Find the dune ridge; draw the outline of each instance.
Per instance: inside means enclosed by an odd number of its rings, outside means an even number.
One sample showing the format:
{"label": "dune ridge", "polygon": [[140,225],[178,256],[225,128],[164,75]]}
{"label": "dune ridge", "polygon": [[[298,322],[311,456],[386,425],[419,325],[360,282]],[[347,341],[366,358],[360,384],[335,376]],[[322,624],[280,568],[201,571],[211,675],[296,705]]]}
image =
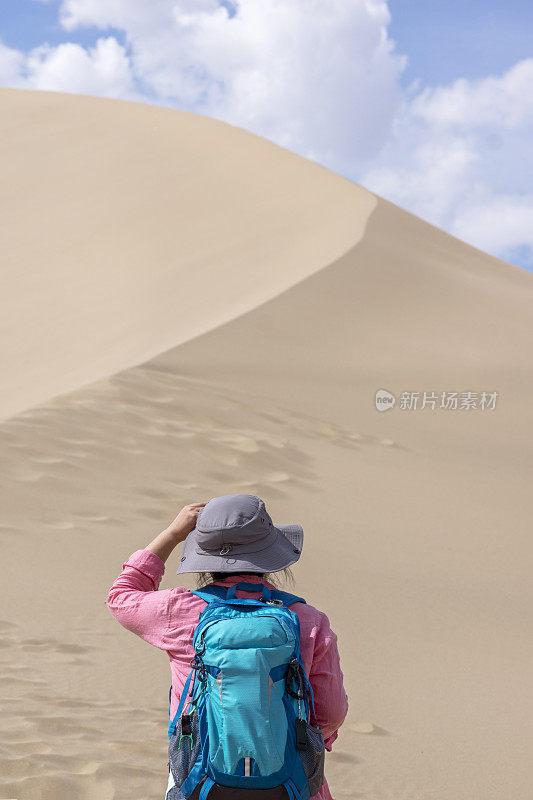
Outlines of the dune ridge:
{"label": "dune ridge", "polygon": [[3,417],[140,362],[246,311],[330,262],[360,238],[377,199],[371,193],[324,168],[244,130],[196,114],[132,102],[50,92],[0,89],[4,154],[1,160],[5,290],[1,309],[5,327],[1,355],[7,385],[0,408]]}

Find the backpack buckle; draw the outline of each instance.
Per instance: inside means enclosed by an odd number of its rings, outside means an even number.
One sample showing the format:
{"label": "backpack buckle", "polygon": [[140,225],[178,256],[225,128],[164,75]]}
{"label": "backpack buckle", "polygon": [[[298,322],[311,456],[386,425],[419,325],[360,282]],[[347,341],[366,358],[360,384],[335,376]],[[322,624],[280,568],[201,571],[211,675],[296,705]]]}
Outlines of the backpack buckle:
{"label": "backpack buckle", "polygon": [[267,604],[269,604],[277,606],[283,606],[283,601],[279,599],[271,599],[264,602]]}
{"label": "backpack buckle", "polygon": [[192,753],[193,745],[193,737],[190,714],[182,714],[181,720],[182,724],[181,733],[178,744],[178,750],[181,750],[182,746],[182,740],[186,738],[190,739],[190,748]]}
{"label": "backpack buckle", "polygon": [[184,734],[182,733],[179,740],[177,749],[180,750],[182,746],[182,739],[186,738],[190,739],[190,747],[192,753],[193,745],[193,737],[192,733],[188,734]]}

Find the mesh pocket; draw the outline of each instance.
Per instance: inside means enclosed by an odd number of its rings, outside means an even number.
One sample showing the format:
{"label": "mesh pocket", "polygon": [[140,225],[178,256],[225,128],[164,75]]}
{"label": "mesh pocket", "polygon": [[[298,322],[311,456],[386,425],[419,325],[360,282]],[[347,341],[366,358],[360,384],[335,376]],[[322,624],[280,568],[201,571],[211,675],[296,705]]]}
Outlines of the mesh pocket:
{"label": "mesh pocket", "polygon": [[169,741],[169,764],[178,792],[171,796],[179,800],[183,797],[179,788],[188,776],[197,759],[200,749],[198,713],[196,711],[189,715],[182,715],[177,722],[176,728]]}
{"label": "mesh pocket", "polygon": [[166,795],[165,800],[185,800],[184,796],[182,793],[180,787],[175,786],[168,790]]}
{"label": "mesh pocket", "polygon": [[297,738],[299,742],[298,748],[303,767],[307,780],[311,798],[317,794],[324,781],[325,746],[321,730],[312,726],[303,720],[297,720]]}

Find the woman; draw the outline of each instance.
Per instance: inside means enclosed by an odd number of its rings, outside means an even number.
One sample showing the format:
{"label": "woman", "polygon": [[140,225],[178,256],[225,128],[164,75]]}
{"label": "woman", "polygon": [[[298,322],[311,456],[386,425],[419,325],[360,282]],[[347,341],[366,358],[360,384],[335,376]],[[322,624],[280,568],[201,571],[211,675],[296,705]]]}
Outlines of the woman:
{"label": "woman", "polygon": [[[270,575],[287,569],[300,558],[303,541],[303,530],[299,524],[274,525],[261,499],[253,495],[232,494],[213,498],[206,503],[193,503],[184,507],[169,526],[144,548],[133,553],[123,565],[123,570],[108,592],[107,606],[120,624],[153,645],[169,653],[172,680],[170,714],[173,719],[190,669],[194,652],[192,642],[194,630],[207,601],[181,587],[157,591],[165,569],[165,562],[178,544],[184,542],[177,574],[188,572],[199,573],[196,583],[229,587],[242,582],[275,588]],[[302,661],[313,691],[315,716],[323,735],[326,749],[331,750],[339,728],[346,717],[348,705],[339,658],[336,635],[331,629],[326,615],[307,603],[295,602],[289,608],[297,614],[300,624],[300,645]],[[322,800],[332,799],[325,779],[316,797]],[[257,592],[236,589],[236,598],[257,598]],[[231,797],[227,790],[217,793],[215,785],[208,798]],[[169,773],[169,788],[175,784]],[[264,790],[257,795],[268,798]]]}

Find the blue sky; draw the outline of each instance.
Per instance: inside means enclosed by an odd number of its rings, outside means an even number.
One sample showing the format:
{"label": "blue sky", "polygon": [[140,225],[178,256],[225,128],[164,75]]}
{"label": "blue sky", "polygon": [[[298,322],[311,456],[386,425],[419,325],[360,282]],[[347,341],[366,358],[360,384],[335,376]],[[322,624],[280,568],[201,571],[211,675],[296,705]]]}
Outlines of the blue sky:
{"label": "blue sky", "polygon": [[113,0],[13,0],[4,3],[0,29],[0,85],[119,97],[192,110],[239,125],[333,169],[461,239],[525,269],[533,270],[533,7],[524,1],[448,0],[444,3],[408,0],[285,0],[223,0]]}
{"label": "blue sky", "polygon": [[[52,2],[40,2],[40,0],[4,0],[0,25],[0,36],[3,42],[10,47],[24,51],[28,51],[46,42],[52,45],[57,45],[65,42],[74,41],[86,47],[93,46],[101,33],[98,27],[94,26],[78,29],[74,34],[64,29],[59,22],[59,11],[61,4],[59,0]],[[115,36],[124,45],[126,38],[124,31],[111,27],[106,32]]]}
{"label": "blue sky", "polygon": [[420,77],[428,84],[447,83],[459,77],[471,79],[480,78],[493,73],[498,74],[509,68],[517,61],[533,55],[533,4],[527,0],[446,0],[440,3],[433,0],[388,0],[392,20],[389,29],[391,36],[409,57],[409,64],[403,78],[407,81]]}

